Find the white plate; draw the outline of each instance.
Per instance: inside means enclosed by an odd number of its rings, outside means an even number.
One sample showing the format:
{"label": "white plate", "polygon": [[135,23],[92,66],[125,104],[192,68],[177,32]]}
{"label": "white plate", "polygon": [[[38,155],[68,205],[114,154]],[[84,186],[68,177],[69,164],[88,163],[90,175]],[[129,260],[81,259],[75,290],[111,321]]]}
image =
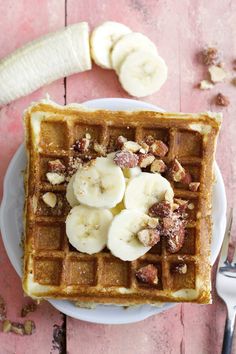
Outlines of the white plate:
{"label": "white plate", "polygon": [[[1,207],[0,221],[3,241],[9,258],[18,275],[22,276],[21,264],[22,250],[20,247],[20,243],[22,232],[22,214],[24,197],[23,180],[23,176],[22,172],[26,164],[26,156],[24,146],[21,145],[10,162],[4,181],[4,194]],[[52,305],[60,311],[74,318],[96,323],[111,324],[117,324],[137,322],[155,314],[159,313],[175,305],[172,303],[166,303],[159,307],[155,307],[146,305],[125,309],[123,307],[99,305],[94,309],[84,309],[75,307],[73,303],[68,301],[49,300]],[[215,163],[216,182],[213,192],[213,236],[211,248],[212,250],[212,263],[214,263],[220,249],[222,243],[226,221],[226,199],[224,183],[219,169]],[[122,110],[143,109],[163,111],[163,109],[148,103],[128,99],[112,98],[100,99],[88,101],[84,103],[85,107],[100,109]]]}

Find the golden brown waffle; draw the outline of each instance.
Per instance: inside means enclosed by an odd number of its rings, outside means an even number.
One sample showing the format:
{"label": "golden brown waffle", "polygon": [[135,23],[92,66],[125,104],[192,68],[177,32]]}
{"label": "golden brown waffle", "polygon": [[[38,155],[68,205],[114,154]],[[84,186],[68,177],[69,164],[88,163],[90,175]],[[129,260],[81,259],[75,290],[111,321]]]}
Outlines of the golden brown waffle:
{"label": "golden brown waffle", "polygon": [[[29,296],[41,298],[58,298],[76,301],[126,305],[150,303],[155,304],[161,301],[191,301],[201,303],[209,303],[211,298],[210,291],[211,287],[209,258],[211,237],[211,199],[213,178],[212,165],[214,158],[216,137],[220,126],[220,119],[217,115],[203,114],[198,115],[141,111],[137,112],[89,111],[78,105],[64,107],[50,103],[41,102],[30,107],[25,115],[26,144],[28,157],[28,164],[25,181],[26,190],[25,209],[25,246],[23,288]],[[167,164],[177,157],[181,164],[189,170],[194,180],[201,183],[199,191],[191,192],[181,183],[172,183],[176,197],[189,200],[194,206],[193,210],[187,209],[190,216],[184,246],[177,254],[168,253],[164,238],[146,254],[136,261],[126,262],[115,257],[106,249],[99,253],[92,255],[80,253],[69,244],[65,231],[65,220],[70,208],[65,198],[66,184],[52,186],[45,177],[48,160],[59,159],[68,167],[70,157],[85,157],[71,148],[75,141],[83,137],[87,132],[92,138],[108,147],[110,152],[115,149],[115,140],[120,134],[130,140],[141,141],[147,134],[164,141],[169,146],[169,152],[163,159]],[[138,268],[151,263],[158,267],[159,279],[158,285],[149,285],[138,282],[135,273]],[[42,195],[48,191],[53,191],[58,197],[60,207],[48,208],[41,199]],[[172,265],[184,261],[187,265],[187,274],[182,274],[170,272]]]}

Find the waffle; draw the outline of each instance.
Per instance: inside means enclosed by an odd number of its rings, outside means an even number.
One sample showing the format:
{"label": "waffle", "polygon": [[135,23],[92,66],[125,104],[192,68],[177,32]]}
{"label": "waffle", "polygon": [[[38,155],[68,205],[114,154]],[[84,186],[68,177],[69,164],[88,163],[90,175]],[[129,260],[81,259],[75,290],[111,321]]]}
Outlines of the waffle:
{"label": "waffle", "polygon": [[[43,298],[64,299],[86,303],[97,303],[131,305],[148,303],[156,305],[160,302],[186,302],[209,303],[211,299],[211,267],[209,261],[212,229],[211,224],[211,203],[213,178],[212,166],[214,158],[216,138],[220,127],[220,116],[211,113],[195,114],[163,113],[148,111],[136,111],[130,112],[120,111],[88,110],[79,105],[61,106],[43,100],[29,107],[24,116],[28,162],[25,178],[25,212],[24,267],[23,286],[25,293],[34,298]],[[191,191],[183,184],[171,181],[176,198],[182,198],[191,201],[192,208],[188,210],[189,216],[183,249],[174,254],[168,253],[164,236],[147,254],[132,262],[122,261],[112,255],[108,249],[92,255],[82,254],[69,244],[65,231],[65,220],[70,208],[65,197],[66,183],[54,186],[49,183],[45,177],[48,161],[59,158],[68,169],[71,159],[84,156],[72,148],[73,144],[87,133],[91,134],[91,138],[107,147],[109,151],[114,151],[116,138],[121,135],[133,141],[141,141],[145,136],[150,135],[165,142],[169,148],[168,154],[163,159],[167,164],[177,157],[181,164],[189,170],[194,181],[200,181],[200,189],[196,192]],[[157,285],[140,284],[135,275],[136,270],[148,264],[153,264],[158,268],[159,280]],[[52,190],[57,196],[59,208],[48,208],[42,200],[42,195]],[[171,266],[183,260],[187,265],[187,274],[171,273]],[[91,151],[91,156],[96,157],[96,153]]]}

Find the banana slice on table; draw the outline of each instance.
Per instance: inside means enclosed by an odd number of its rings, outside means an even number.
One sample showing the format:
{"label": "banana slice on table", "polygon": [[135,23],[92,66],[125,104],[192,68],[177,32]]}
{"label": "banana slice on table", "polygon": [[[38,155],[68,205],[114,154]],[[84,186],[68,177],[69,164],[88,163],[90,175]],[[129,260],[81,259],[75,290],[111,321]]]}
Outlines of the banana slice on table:
{"label": "banana slice on table", "polygon": [[101,209],[91,208],[83,205],[79,205],[72,208],[66,219],[66,233],[69,240],[73,247],[82,252],[89,254],[93,254],[101,251],[105,246],[107,241],[108,231],[111,222],[113,217],[112,213],[106,209]]}
{"label": "banana slice on table", "polygon": [[168,71],[167,66],[162,58],[158,55],[149,51],[141,50],[137,50],[127,56],[121,65],[119,72],[119,80],[123,88],[131,95],[137,97],[142,97],[150,95],[159,90],[166,80]]}
{"label": "banana slice on table", "polygon": [[75,196],[80,203],[93,207],[102,208],[107,208],[107,209],[115,207],[123,198],[125,190],[125,179],[123,174],[121,168],[117,166],[111,158],[99,157],[94,160],[88,165],[80,167],[77,171],[75,175],[75,179],[73,183],[73,187]]}
{"label": "banana slice on table", "polygon": [[104,68],[108,69],[112,69],[110,54],[113,46],[119,38],[120,39],[123,35],[130,33],[132,31],[128,27],[120,23],[112,21],[107,21],[102,24],[94,29],[91,36],[90,40],[91,46],[91,53],[92,57],[96,64]]}
{"label": "banana slice on table", "polygon": [[150,250],[151,247],[146,247],[138,240],[137,234],[140,230],[146,228],[151,217],[138,210],[122,210],[121,213],[114,217],[109,229],[108,236],[107,246],[110,250],[113,255],[119,258],[124,261],[132,261],[140,257]]}
{"label": "banana slice on table", "polygon": [[124,201],[125,207],[128,209],[139,209],[143,211],[143,212],[147,212],[150,206],[157,202],[161,201],[167,198],[170,203],[172,203],[174,194],[171,186],[168,180],[163,177],[158,173],[152,174],[143,172],[136,177],[132,178],[128,183],[125,194]]}
{"label": "banana slice on table", "polygon": [[137,50],[142,50],[156,54],[157,54],[157,49],[155,45],[149,38],[142,34],[137,32],[133,32],[126,35],[125,35],[116,42],[112,50],[111,54],[111,58],[112,66],[118,74],[121,65],[125,58],[131,53]]}
{"label": "banana slice on table", "polygon": [[79,202],[75,196],[74,192],[73,185],[75,178],[75,173],[70,179],[70,180],[67,186],[66,193],[66,198],[71,207],[73,207],[80,204],[79,203]]}

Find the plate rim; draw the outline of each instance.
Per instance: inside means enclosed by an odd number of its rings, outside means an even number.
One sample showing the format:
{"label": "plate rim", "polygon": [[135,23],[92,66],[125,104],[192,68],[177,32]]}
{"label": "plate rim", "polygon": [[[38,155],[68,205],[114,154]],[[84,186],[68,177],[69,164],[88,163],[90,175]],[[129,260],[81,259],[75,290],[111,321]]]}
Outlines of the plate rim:
{"label": "plate rim", "polygon": [[[91,316],[92,310],[90,309],[76,308],[83,311],[81,312],[79,317],[74,314],[72,309],[63,309],[63,302],[68,300],[53,300],[47,299],[55,308],[73,318],[93,323],[108,324],[121,324],[138,322],[153,315],[165,311],[179,304],[177,303],[167,303],[162,307],[156,307],[149,305],[142,305],[138,307],[146,306],[144,310],[141,313],[133,311],[131,316],[127,316],[129,310],[125,310],[124,316],[120,314],[121,315],[112,322],[108,315],[108,319],[104,318],[100,320],[97,315]],[[7,201],[6,191],[7,187],[8,175],[10,174],[11,170],[18,160],[24,149],[24,143],[22,143],[11,159],[4,177],[3,186],[3,194],[0,212],[0,225],[2,234],[2,238],[5,249],[9,259],[13,267],[19,276],[21,277],[21,272],[15,259],[13,250],[12,250],[7,241],[5,227],[3,219]],[[149,110],[160,111],[164,112],[164,109],[160,107],[147,102],[123,98],[99,98],[83,102],[82,105],[99,105],[103,104],[114,105],[137,105],[132,110],[147,108]],[[226,196],[224,182],[219,168],[216,162],[214,164],[215,172],[222,188],[221,195],[223,208],[226,212]],[[221,225],[221,230],[226,226],[226,218],[222,216]],[[213,259],[213,264],[218,256],[218,251]],[[219,243],[221,244],[223,240],[223,236],[222,239]],[[222,237],[222,230],[220,234]],[[124,111],[124,108],[120,109]],[[98,306],[104,306],[103,304]]]}

